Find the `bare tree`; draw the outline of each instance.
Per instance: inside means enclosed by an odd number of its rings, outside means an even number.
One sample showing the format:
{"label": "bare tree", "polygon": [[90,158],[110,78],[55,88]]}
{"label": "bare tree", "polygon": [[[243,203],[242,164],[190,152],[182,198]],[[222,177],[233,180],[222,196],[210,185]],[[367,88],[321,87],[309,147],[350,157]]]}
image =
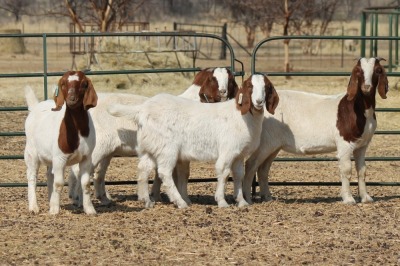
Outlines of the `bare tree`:
{"label": "bare tree", "polygon": [[23,15],[25,10],[31,3],[31,1],[27,0],[1,0],[0,3],[0,9],[10,13],[14,16],[16,22],[20,21],[21,17],[21,15]]}
{"label": "bare tree", "polygon": [[105,32],[114,31],[122,28],[128,21],[133,19],[138,10],[146,3],[146,0],[90,0],[86,1],[72,0],[65,0],[61,3],[60,1],[53,0],[53,5],[51,10],[47,12],[47,15],[56,16],[68,16],[71,20],[78,28],[81,33],[85,31],[83,24],[88,23],[93,23],[97,25],[100,32]]}
{"label": "bare tree", "polygon": [[[320,22],[319,29],[319,35],[324,35],[328,27],[328,26],[332,20],[339,3],[340,0],[320,0],[319,8],[315,9],[315,13],[319,15]],[[318,54],[321,47],[321,39],[319,39],[317,45],[317,49],[315,53]]]}
{"label": "bare tree", "polygon": [[247,46],[250,47],[254,47],[255,35],[256,30],[260,23],[261,15],[262,15],[259,11],[255,6],[259,6],[264,0],[240,0],[234,1],[226,0],[225,3],[231,11],[234,22],[243,25],[246,32]]}
{"label": "bare tree", "polygon": [[[295,15],[294,15],[301,5],[305,4],[306,0],[284,0],[284,4],[282,9],[283,17],[284,17],[283,24],[283,36],[289,36],[289,29],[291,20],[294,20]],[[290,39],[285,39],[284,42],[284,52],[285,56],[284,65],[285,72],[290,72],[289,48]],[[287,78],[291,78],[288,75]]]}
{"label": "bare tree", "polygon": [[[272,5],[279,10],[275,19],[275,24],[282,24],[283,30],[283,36],[289,36],[294,34],[299,35],[323,35],[326,31],[329,24],[331,22],[340,0],[274,0]],[[285,72],[290,72],[290,60],[289,47],[290,39],[284,39],[284,51],[285,57],[284,68]],[[312,41],[305,41],[306,44],[304,52],[311,53]],[[316,52],[318,52],[319,42],[318,43]]]}

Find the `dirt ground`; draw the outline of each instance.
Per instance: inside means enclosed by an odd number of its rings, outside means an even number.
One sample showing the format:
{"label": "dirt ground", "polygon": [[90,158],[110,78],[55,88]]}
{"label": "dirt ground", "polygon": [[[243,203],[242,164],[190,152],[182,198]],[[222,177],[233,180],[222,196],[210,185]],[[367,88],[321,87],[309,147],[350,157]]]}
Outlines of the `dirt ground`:
{"label": "dirt ground", "polygon": [[[189,195],[193,204],[187,209],[178,209],[168,202],[167,196],[163,195],[164,201],[155,205],[153,209],[144,209],[142,202],[137,201],[135,185],[106,186],[114,200],[112,206],[104,207],[93,197],[97,215],[88,217],[68,199],[67,188],[63,189],[61,214],[54,216],[48,215],[47,187],[37,187],[40,213],[36,215],[27,212],[27,187],[0,187],[0,265],[7,265],[234,265],[400,265],[400,188],[393,186],[369,186],[368,191],[376,202],[369,204],[344,205],[339,201],[340,186],[272,186],[273,202],[260,202],[257,197],[253,205],[243,208],[234,207],[231,182],[227,188],[227,197],[232,207],[219,209],[213,199],[216,183],[189,183]],[[339,181],[337,162],[275,162],[272,167],[270,181]],[[380,161],[367,162],[369,182],[399,182],[400,162]],[[399,137],[394,135],[376,135],[367,152],[367,157],[380,156],[390,157],[399,156]],[[114,158],[110,166],[107,177],[108,181],[135,180],[137,158]],[[26,183],[25,166],[23,160],[0,160],[1,183]],[[27,81],[19,79],[11,79],[8,84],[1,84],[3,97],[0,101],[0,106],[24,106],[22,94],[13,90],[10,83],[19,88]],[[2,113],[0,118],[2,131],[22,131],[27,112]],[[24,147],[24,137],[0,137],[1,155],[22,154]],[[271,80],[278,89],[280,85],[297,86],[302,83],[303,88],[317,88],[328,81],[322,79],[309,81],[299,78],[288,82],[271,76]],[[209,163],[193,163],[191,167],[191,178],[214,177],[213,165]],[[398,115],[385,116],[378,114],[378,121],[383,116],[385,123],[379,123],[381,129],[398,129]],[[399,107],[399,92],[395,90],[388,95],[388,102],[378,101],[379,107]],[[340,91],[346,86],[346,78],[334,78],[331,85]],[[45,182],[43,166],[39,182]],[[353,186],[353,194],[357,195],[357,188]]]}

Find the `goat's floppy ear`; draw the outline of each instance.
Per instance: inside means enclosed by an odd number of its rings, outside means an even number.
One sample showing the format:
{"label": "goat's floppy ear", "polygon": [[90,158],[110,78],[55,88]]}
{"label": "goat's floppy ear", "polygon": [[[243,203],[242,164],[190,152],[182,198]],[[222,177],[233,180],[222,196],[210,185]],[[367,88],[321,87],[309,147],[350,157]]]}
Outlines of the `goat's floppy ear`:
{"label": "goat's floppy ear", "polygon": [[244,115],[251,110],[251,94],[252,86],[250,81],[245,81],[242,86],[242,88],[240,88],[235,98],[237,106],[237,108],[241,110],[241,114]]}
{"label": "goat's floppy ear", "polygon": [[88,86],[85,92],[85,93],[83,101],[84,109],[87,110],[97,105],[97,100],[98,98],[96,92],[90,79],[88,78],[87,77]]}
{"label": "goat's floppy ear", "polygon": [[[381,73],[379,74],[378,83],[378,87],[377,85],[378,92],[382,99],[386,99],[387,97],[386,95],[388,91],[388,81],[386,73],[383,67],[380,67]],[[382,60],[386,61],[386,60],[380,57],[375,58],[378,62]]]}
{"label": "goat's floppy ear", "polygon": [[358,85],[359,78],[362,73],[361,74],[360,60],[355,67],[354,67],[348,84],[347,93],[347,100],[349,101],[353,100],[353,99],[357,93]]}
{"label": "goat's floppy ear", "polygon": [[268,112],[272,114],[276,113],[275,112],[276,107],[277,107],[279,102],[279,98],[278,94],[273,86],[271,85],[270,89],[269,87],[269,92],[267,93],[267,97],[266,102],[267,106],[266,107]]}
{"label": "goat's floppy ear", "polygon": [[212,76],[208,76],[202,84],[201,87],[199,91],[199,95],[201,102],[206,103],[210,103],[219,102],[221,101],[221,97],[220,97],[218,88],[218,84],[217,80],[213,77]]}
{"label": "goat's floppy ear", "polygon": [[238,84],[237,84],[233,75],[231,71],[230,70],[226,70],[228,71],[228,91],[227,98],[229,99],[234,99],[239,89]]}
{"label": "goat's floppy ear", "polygon": [[57,107],[50,109],[53,111],[57,111],[61,110],[62,107],[65,101],[64,94],[62,90],[62,84],[63,76],[59,81],[57,86],[54,92],[54,99],[56,106]]}

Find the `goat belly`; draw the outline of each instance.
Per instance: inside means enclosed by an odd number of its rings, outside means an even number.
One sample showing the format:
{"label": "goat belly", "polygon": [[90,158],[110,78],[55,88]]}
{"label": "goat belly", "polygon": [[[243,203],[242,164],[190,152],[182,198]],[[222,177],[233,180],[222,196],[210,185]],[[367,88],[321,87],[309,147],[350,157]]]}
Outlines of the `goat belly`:
{"label": "goat belly", "polygon": [[306,155],[318,154],[332,152],[336,151],[336,147],[335,146],[329,147],[322,145],[320,146],[316,145],[313,145],[309,146],[301,146],[299,149],[300,153]]}

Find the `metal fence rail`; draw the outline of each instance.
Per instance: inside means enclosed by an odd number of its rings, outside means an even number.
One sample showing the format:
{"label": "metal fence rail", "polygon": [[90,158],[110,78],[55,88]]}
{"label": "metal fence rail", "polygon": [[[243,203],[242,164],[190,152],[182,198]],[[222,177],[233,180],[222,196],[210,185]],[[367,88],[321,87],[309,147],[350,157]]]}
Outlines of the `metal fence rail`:
{"label": "metal fence rail", "polygon": [[[244,76],[242,64],[242,71],[235,71],[235,62],[242,63],[235,58],[233,49],[229,43],[224,39],[218,36],[210,34],[184,33],[171,32],[167,33],[156,33],[146,32],[144,33],[87,33],[41,34],[1,34],[0,38],[7,37],[43,38],[43,72],[31,73],[22,73],[0,74],[0,78],[35,77],[43,77],[44,81],[44,95],[47,100],[47,78],[51,76],[61,76],[64,72],[47,72],[46,42],[47,38],[87,36],[166,36],[172,37],[177,36],[203,37],[208,38],[217,39],[224,43],[230,52],[230,67],[235,76]],[[399,37],[371,37],[349,36],[281,36],[261,40],[255,47],[252,53],[251,60],[251,73],[262,73],[256,71],[256,57],[258,49],[265,43],[273,41],[289,39],[320,39],[341,40],[345,39],[368,40],[399,40]],[[199,68],[180,68],[178,69],[120,70],[118,71],[89,71],[87,75],[131,74],[156,73],[185,72],[194,72],[200,70]],[[350,76],[351,72],[268,72],[268,76]],[[285,186],[293,185],[306,186],[339,186],[341,182],[270,182],[270,185]],[[337,161],[337,158],[319,158],[302,157],[298,158],[276,158],[275,160],[279,162],[332,161]],[[365,161],[400,161],[400,157],[367,157]],[[400,182],[366,182],[370,186],[400,186]],[[0,107],[0,111],[26,111],[28,107]],[[24,136],[25,132],[0,132],[0,137],[17,136]],[[0,187],[18,187],[27,186],[26,183],[0,183]],[[105,184],[120,185],[136,184],[136,181],[110,181]],[[23,159],[23,155],[9,155],[5,156],[0,156],[0,159],[7,160]],[[378,131],[374,134],[385,135],[400,135],[400,130],[393,131]],[[217,178],[202,178],[200,179],[190,179],[189,182],[215,182]],[[400,108],[377,108],[376,112],[400,112]],[[392,71],[387,73],[388,76],[393,76],[400,77],[400,72],[394,72]],[[47,183],[41,183],[37,186],[45,186]],[[254,186],[259,185],[255,181]],[[357,185],[353,181],[352,186]],[[392,66],[392,61],[388,63]]]}
{"label": "metal fence rail", "polygon": [[[43,71],[34,73],[18,73],[0,74],[0,78],[36,77],[43,77],[44,81],[44,95],[46,100],[48,98],[47,91],[48,81],[47,83],[47,78],[51,76],[62,76],[65,72],[48,72],[47,65],[48,65],[47,54],[47,38],[76,37],[186,37],[207,38],[216,39],[224,43],[229,50],[230,54],[230,66],[231,70],[235,76],[242,76],[244,75],[243,71],[236,72],[235,66],[235,62],[240,62],[235,57],[233,49],[229,42],[221,37],[216,35],[203,33],[185,32],[182,33],[178,32],[127,32],[125,33],[54,33],[32,34],[0,34],[0,38],[42,38],[43,42]],[[86,75],[131,74],[162,73],[187,72],[195,72],[201,69],[197,67],[192,68],[188,68],[148,69],[137,70],[133,69],[128,70],[104,71],[88,71]]]}

